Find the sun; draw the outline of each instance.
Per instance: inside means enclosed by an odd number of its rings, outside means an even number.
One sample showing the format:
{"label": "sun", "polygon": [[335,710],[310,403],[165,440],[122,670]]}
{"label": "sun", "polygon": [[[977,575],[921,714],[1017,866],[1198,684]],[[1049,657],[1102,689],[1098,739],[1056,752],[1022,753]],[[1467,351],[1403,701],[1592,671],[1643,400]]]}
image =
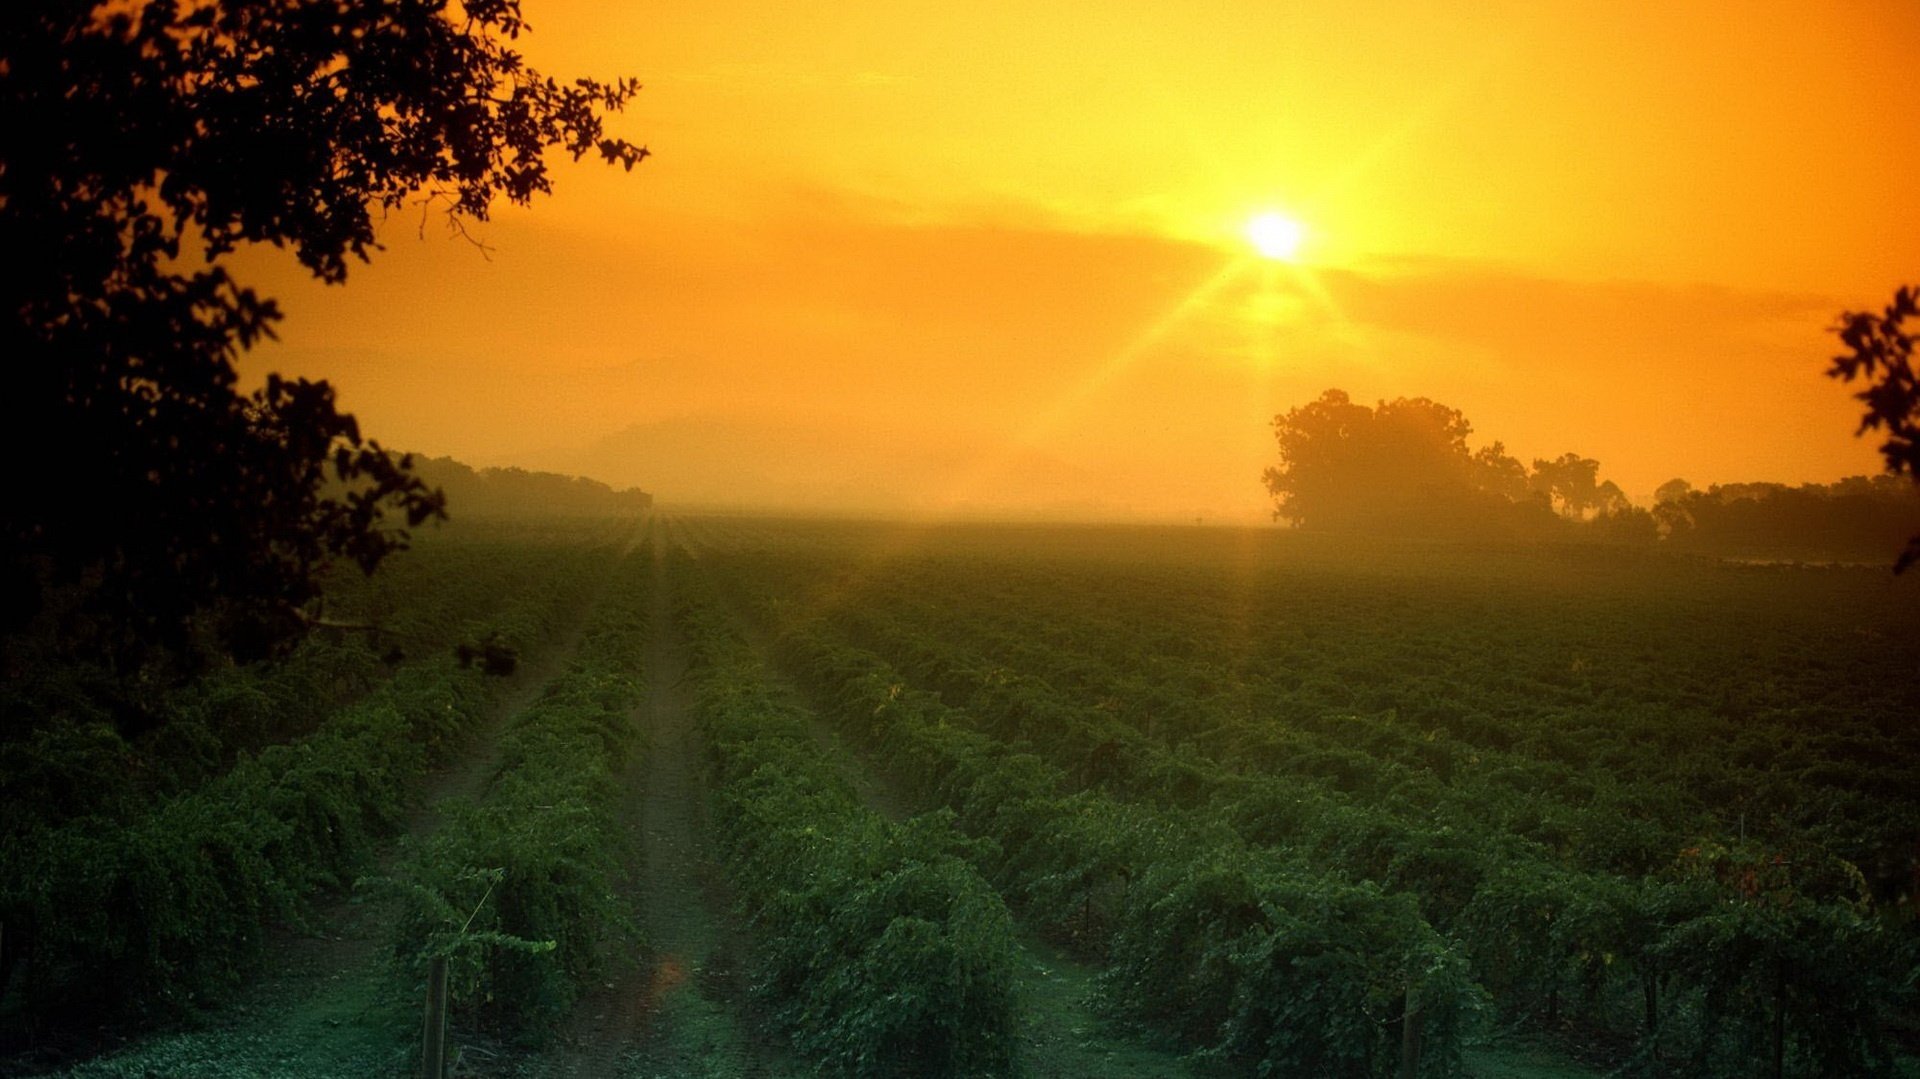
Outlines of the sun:
{"label": "sun", "polygon": [[1255,216],[1247,224],[1246,235],[1257,251],[1265,258],[1281,261],[1294,261],[1305,237],[1305,228],[1299,221],[1278,212],[1265,212]]}

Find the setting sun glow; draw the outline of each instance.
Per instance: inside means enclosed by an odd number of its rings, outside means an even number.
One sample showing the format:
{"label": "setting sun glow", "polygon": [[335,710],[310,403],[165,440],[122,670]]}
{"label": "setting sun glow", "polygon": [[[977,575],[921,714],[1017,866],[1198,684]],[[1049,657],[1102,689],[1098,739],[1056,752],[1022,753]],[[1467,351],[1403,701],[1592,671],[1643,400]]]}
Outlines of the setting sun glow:
{"label": "setting sun glow", "polygon": [[1366,402],[1425,396],[1461,410],[1524,462],[1579,451],[1646,508],[1661,483],[1822,482],[1883,467],[1848,388],[1825,377],[1835,313],[1876,302],[1914,273],[1920,245],[1920,139],[1872,138],[1876,128],[1920,113],[1920,5],[1908,0],[1819,0],[1787,7],[1674,0],[1656,19],[1607,0],[1485,5],[1238,0],[1065,9],[1021,3],[639,4],[525,0],[527,62],[550,73],[638,78],[646,87],[607,132],[649,144],[654,155],[630,174],[588,158],[555,162],[553,198],[500,210],[469,242],[417,209],[382,219],[383,251],[336,288],[269,244],[244,253],[244,280],[288,313],[273,339],[244,354],[242,375],[333,378],[343,405],[385,444],[482,465],[561,471],[652,491],[662,503],[819,512],[1271,523],[1272,499],[1257,477],[1277,459],[1271,419],[1335,386]]}
{"label": "setting sun glow", "polygon": [[1285,261],[1294,260],[1305,237],[1305,231],[1300,222],[1277,212],[1269,212],[1256,215],[1247,225],[1247,236],[1255,248],[1264,258]]}

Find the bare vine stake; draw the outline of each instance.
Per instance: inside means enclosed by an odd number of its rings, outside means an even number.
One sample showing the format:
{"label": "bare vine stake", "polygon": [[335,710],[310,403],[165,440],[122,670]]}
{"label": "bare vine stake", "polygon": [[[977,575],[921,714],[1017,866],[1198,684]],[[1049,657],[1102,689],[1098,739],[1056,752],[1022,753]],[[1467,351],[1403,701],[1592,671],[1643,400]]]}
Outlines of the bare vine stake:
{"label": "bare vine stake", "polygon": [[[447,961],[445,955],[435,955],[430,959],[423,1050],[423,1074],[426,1079],[445,1079],[446,1064]],[[491,894],[495,881],[490,880],[481,897],[459,930],[459,936],[464,936]]]}
{"label": "bare vine stake", "polygon": [[433,956],[429,965],[423,1055],[423,1074],[426,1079],[445,1079],[446,1046],[447,962],[445,956]]}
{"label": "bare vine stake", "polygon": [[1785,1040],[1786,978],[1786,959],[1777,956],[1775,962],[1774,1007],[1772,1017],[1771,1041],[1772,1071],[1773,1079],[1781,1079],[1784,1075]]}

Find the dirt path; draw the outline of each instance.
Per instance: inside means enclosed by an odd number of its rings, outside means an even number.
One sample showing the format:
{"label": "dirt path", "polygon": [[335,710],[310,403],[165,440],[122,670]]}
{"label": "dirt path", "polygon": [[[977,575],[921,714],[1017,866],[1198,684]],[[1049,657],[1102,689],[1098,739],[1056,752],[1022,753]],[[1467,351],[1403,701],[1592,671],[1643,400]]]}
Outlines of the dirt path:
{"label": "dirt path", "polygon": [[[437,829],[449,799],[477,799],[494,773],[498,737],[509,721],[536,701],[549,681],[565,670],[580,641],[601,589],[596,588],[566,617],[561,633],[508,677],[474,729],[453,757],[428,773],[398,838],[385,844],[367,876],[390,874],[397,864],[403,840],[419,841]],[[287,938],[274,966],[324,990],[342,990],[350,999],[385,977],[384,954],[392,938],[393,902],[352,890],[320,902],[310,923],[317,933]],[[342,1016],[322,1012],[320,1023],[330,1031],[343,1025]]]}
{"label": "dirt path", "polygon": [[632,875],[626,886],[645,938],[643,959],[583,1000],[550,1065],[555,1076],[770,1077],[805,1074],[776,1045],[756,1035],[747,1014],[748,984],[745,950],[724,913],[732,907],[707,842],[701,744],[695,724],[684,643],[673,623],[665,525],[656,523],[650,556],[653,560],[646,700],[633,716],[644,745],[628,778],[622,816],[633,845],[629,857]]}
{"label": "dirt path", "polygon": [[423,784],[420,798],[409,815],[404,834],[417,838],[430,833],[439,823],[443,803],[451,798],[478,799],[493,775],[496,758],[494,748],[508,721],[537,701],[548,682],[564,672],[580,642],[589,616],[600,598],[598,588],[568,618],[555,642],[518,666],[456,756],[428,774]]}
{"label": "dirt path", "polygon": [[[850,747],[828,720],[808,703],[808,698],[781,662],[773,630],[748,609],[749,600],[720,580],[711,593],[754,652],[763,659],[772,686],[783,695],[802,706],[811,738],[867,807],[900,824],[917,811],[908,793],[865,765],[859,754]],[[692,547],[682,540],[682,548],[697,557]]]}

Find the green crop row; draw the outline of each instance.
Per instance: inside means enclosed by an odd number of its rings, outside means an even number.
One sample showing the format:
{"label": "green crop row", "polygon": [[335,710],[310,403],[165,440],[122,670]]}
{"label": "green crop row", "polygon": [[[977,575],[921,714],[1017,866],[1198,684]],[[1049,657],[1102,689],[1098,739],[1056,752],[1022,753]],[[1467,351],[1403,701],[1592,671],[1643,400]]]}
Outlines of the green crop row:
{"label": "green crop row", "polygon": [[[1312,862],[1414,897],[1432,924],[1467,944],[1477,976],[1508,1012],[1554,1021],[1572,1016],[1638,1041],[1643,1052],[1690,1059],[1704,1075],[1710,1060],[1734,1074],[1766,1054],[1790,1055],[1822,1069],[1864,1072],[1884,1064],[1888,1047],[1885,1017],[1911,995],[1902,976],[1917,948],[1913,926],[1874,911],[1858,869],[1811,841],[1680,839],[1684,832],[1625,810],[1664,786],[1602,782],[1582,807],[1529,800],[1468,770],[1449,784],[1407,762],[1383,761],[1340,742],[1369,744],[1350,728],[1334,733],[1273,727],[1268,738],[1240,744],[1232,766],[1148,739],[1105,710],[1064,699],[1047,680],[994,668],[992,678],[925,628],[903,630],[890,641],[996,734],[1013,732],[1090,781],[1174,804],[1200,804],[1252,841],[1288,846]],[[1328,763],[1371,768],[1361,785]],[[1575,850],[1545,840],[1557,829],[1578,839]],[[1364,725],[1364,717],[1345,717],[1342,726]]]}
{"label": "green crop row", "polygon": [[[0,691],[0,781],[9,795],[0,805],[0,846],[23,831],[88,817],[91,830],[127,827],[162,801],[215,778],[246,754],[308,736],[336,712],[374,690],[405,665],[449,656],[457,643],[491,638],[524,652],[546,642],[604,571],[610,551],[576,545],[516,552],[496,545],[441,541],[402,554],[370,580],[355,569],[338,574],[328,588],[329,619],[375,630],[320,628],[284,656],[245,666],[217,666],[180,686],[130,686],[103,670],[79,665],[30,665]],[[145,733],[129,735],[124,728],[133,709],[150,714],[130,721],[152,725]]]}
{"label": "green crop row", "polygon": [[[0,745],[8,794],[5,831],[0,836],[0,983],[9,1017],[30,1031],[52,1018],[168,1011],[215,997],[257,968],[264,932],[275,922],[297,921],[304,901],[317,888],[341,886],[365,866],[376,839],[392,832],[425,768],[468,737],[492,695],[480,669],[459,667],[445,650],[407,662],[388,676],[358,636],[340,642],[312,641],[283,662],[220,672],[177,696],[174,740],[206,740],[203,782],[155,795],[141,771],[162,766],[100,722],[55,722]],[[529,647],[552,635],[603,570],[607,554],[577,547],[554,555],[531,587],[506,590],[503,578],[454,557],[494,593],[483,602],[505,635]],[[238,753],[229,767],[213,771],[222,738],[211,726],[265,730],[310,727],[304,737]],[[509,560],[497,552],[482,562],[502,571]],[[465,592],[466,607],[482,603],[479,592]],[[307,717],[331,705],[331,713],[316,723]],[[164,764],[178,770],[185,749]]]}
{"label": "green crop row", "polygon": [[[1311,779],[1314,767],[1247,752],[1244,765],[1230,771],[1162,749],[1145,755],[1131,779],[1138,786],[1178,773],[1184,787],[1211,791],[1211,811],[1251,839],[1285,845],[1311,860],[1418,898],[1429,920],[1468,945],[1476,974],[1509,1010],[1552,1019],[1578,1011],[1584,1020],[1635,1037],[1647,1056],[1681,1057],[1702,1075],[1717,1067],[1735,1075],[1769,1053],[1788,1054],[1824,1071],[1840,1068],[1862,1073],[1885,1062],[1884,1009],[1897,1002],[1900,942],[1884,923],[1866,914],[1859,874],[1817,848],[1698,844],[1624,876],[1566,865],[1547,848],[1501,823],[1508,815],[1493,810],[1474,820],[1480,793],[1409,772],[1401,784],[1350,798]],[[1639,834],[1631,817],[1611,822],[1598,805],[1579,817],[1588,829],[1630,838]],[[1048,729],[1060,710],[1024,702],[1030,729]],[[1562,1009],[1563,987],[1574,998]]]}
{"label": "green crop row", "polygon": [[758,991],[793,1039],[795,1046],[828,1073],[860,1077],[1000,1075],[1010,1072],[1014,1051],[1013,952],[1009,917],[999,898],[958,854],[961,845],[944,818],[921,818],[899,826],[864,808],[813,741],[803,715],[775,695],[743,642],[711,607],[694,602],[680,612],[692,644],[699,724],[711,750],[713,815],[727,872],[748,916],[755,939]]}
{"label": "green crop row", "polygon": [[929,695],[903,686],[889,667],[871,655],[801,630],[784,641],[793,665],[826,701],[845,734],[881,755],[889,767],[954,810],[961,830],[993,843],[981,849],[994,879],[1030,917],[1104,955],[1109,1002],[1121,1013],[1174,1034],[1191,1046],[1262,1074],[1397,1075],[1409,1026],[1418,1043],[1421,1075],[1446,1075],[1457,1069],[1466,1026],[1480,999],[1459,952],[1425,923],[1411,899],[1315,870],[1277,851],[1257,849],[1202,813],[1145,807],[1081,789],[1059,768],[965,727],[964,718]]}
{"label": "green crop row", "polygon": [[127,827],[83,817],[53,828],[31,828],[9,844],[0,883],[0,914],[20,988],[18,1006],[29,1022],[65,1006],[110,1011],[186,1005],[220,993],[258,965],[264,932],[276,921],[296,919],[302,899],[317,887],[338,885],[363,864],[375,837],[391,830],[401,816],[409,786],[428,766],[426,746],[470,728],[488,699],[479,674],[443,661],[408,668],[367,698],[337,714],[306,740],[265,749],[200,788],[171,798]]}
{"label": "green crop row", "polygon": [[[1424,824],[1287,777],[1224,771],[1209,761],[1147,751],[1131,770],[1122,754],[1106,762],[1126,788],[1151,792],[1187,818],[1263,845],[1262,859],[1280,854],[1282,863],[1377,883],[1398,898],[1411,899],[1473,958],[1473,971],[1509,1007],[1558,1013],[1563,983],[1591,1021],[1603,1022],[1630,999],[1623,1022],[1647,1054],[1688,1058],[1699,1073],[1737,1074],[1758,1055],[1778,1050],[1819,1068],[1866,1073],[1887,1062],[1882,1011],[1896,1000],[1901,965],[1897,941],[1879,922],[1831,896],[1847,892],[1845,865],[1803,850],[1790,860],[1752,849],[1694,849],[1675,871],[1660,878],[1624,878],[1569,869],[1505,834]],[[886,719],[886,737],[898,743],[902,728],[951,751],[956,732],[978,721],[908,687],[878,658],[802,632],[792,635],[802,669],[839,671],[819,688],[839,695],[840,713],[871,738],[885,717],[917,711],[915,722]],[[1068,867],[1090,897],[1101,874],[1129,879],[1140,871],[1108,841],[1084,835],[1050,853],[1026,857],[1027,872]],[[1076,763],[1084,713],[1048,709],[1029,699],[1020,729],[1050,760]],[[1055,764],[1049,789],[1068,790],[1085,783]],[[1161,886],[1182,887],[1205,867],[1165,877]],[[1116,865],[1088,866],[1087,851],[1103,851]],[[933,782],[927,761],[907,761],[910,770]],[[1049,830],[1023,823],[1014,834]],[[946,792],[965,807],[966,790]],[[1056,894],[1040,909],[1062,909]]]}
{"label": "green crop row", "polygon": [[[864,582],[868,599],[847,618],[927,648],[958,653],[960,672],[1028,671],[1085,706],[1097,705],[1145,735],[1241,766],[1320,774],[1366,799],[1386,798],[1411,779],[1438,779],[1454,803],[1468,798],[1478,827],[1528,833],[1589,868],[1637,874],[1670,864],[1676,851],[1714,833],[1822,847],[1860,867],[1878,902],[1912,901],[1916,816],[1920,811],[1920,739],[1901,718],[1917,703],[1891,635],[1906,622],[1882,595],[1861,595],[1861,574],[1815,573],[1768,581],[1675,559],[1628,567],[1558,566],[1563,576],[1535,576],[1543,567],[1525,561],[1489,581],[1435,568],[1414,584],[1265,566],[1247,582],[1132,568],[1093,578],[1080,566],[1034,579],[1032,568],[997,565],[990,575],[937,564]],[[895,652],[899,667],[921,678],[920,663]]]}
{"label": "green crop row", "polygon": [[615,892],[622,868],[619,774],[626,768],[636,738],[631,716],[643,696],[639,670],[646,642],[644,558],[631,557],[614,570],[614,579],[587,622],[572,668],[547,684],[539,700],[512,718],[497,744],[494,770],[477,802],[452,806],[443,825],[408,850],[396,875],[384,881],[405,899],[393,950],[404,968],[419,979],[434,957],[447,961],[450,1009],[479,1028],[536,1041],[574,1004],[585,986],[605,972],[609,957],[631,957],[638,949],[632,914]]}
{"label": "green crop row", "polygon": [[[1459,704],[1477,698],[1478,686],[1426,676],[1404,680],[1390,694],[1406,714],[1306,706],[1275,684],[1285,670],[1255,675],[1203,658],[1161,653],[1157,634],[1110,622],[1079,623],[1047,604],[1050,629],[1066,638],[1040,646],[1008,622],[1023,605],[1009,602],[990,613],[961,614],[950,605],[888,593],[883,600],[836,620],[920,682],[963,702],[984,694],[1057,697],[1045,721],[1051,730],[1063,709],[1091,716],[1089,750],[1127,754],[1140,742],[1191,746],[1192,752],[1246,771],[1294,775],[1325,782],[1368,802],[1408,802],[1453,821],[1534,840],[1580,868],[1639,875],[1669,867],[1677,851],[1713,834],[1746,834],[1781,846],[1814,844],[1859,865],[1878,900],[1895,902],[1910,880],[1920,772],[1899,746],[1869,733],[1857,718],[1832,717],[1824,732],[1796,715],[1794,723],[1750,722],[1724,738],[1695,714],[1652,705],[1570,708],[1497,719]],[[1024,719],[1020,708],[981,708],[982,715]],[[1136,650],[1128,663],[1105,658],[1116,646]],[[1718,741],[1723,752],[1698,751]]]}

